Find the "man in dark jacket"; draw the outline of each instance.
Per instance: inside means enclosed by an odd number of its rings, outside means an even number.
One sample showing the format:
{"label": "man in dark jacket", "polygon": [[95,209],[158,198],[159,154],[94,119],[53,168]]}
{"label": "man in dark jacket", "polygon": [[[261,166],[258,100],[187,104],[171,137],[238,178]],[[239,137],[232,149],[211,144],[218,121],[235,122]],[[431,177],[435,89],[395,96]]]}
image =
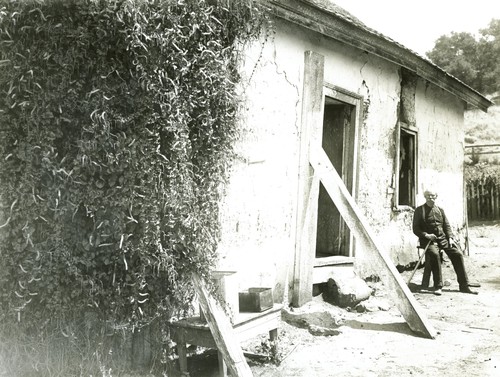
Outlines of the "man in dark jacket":
{"label": "man in dark jacket", "polygon": [[429,258],[434,282],[435,294],[441,296],[443,287],[440,250],[444,250],[448,256],[454,268],[459,285],[460,292],[474,294],[478,293],[469,289],[469,283],[464,264],[464,259],[463,255],[453,241],[453,233],[448,220],[443,210],[435,204],[438,195],[432,190],[426,190],[424,193],[426,203],[416,208],[413,219],[413,232],[419,239],[420,245],[425,246],[430,242],[426,252],[426,258]]}

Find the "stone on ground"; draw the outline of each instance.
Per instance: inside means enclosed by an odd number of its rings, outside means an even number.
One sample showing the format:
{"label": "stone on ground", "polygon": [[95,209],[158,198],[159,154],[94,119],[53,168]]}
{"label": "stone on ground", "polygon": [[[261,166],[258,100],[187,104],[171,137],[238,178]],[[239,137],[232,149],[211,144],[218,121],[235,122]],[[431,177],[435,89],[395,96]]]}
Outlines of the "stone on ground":
{"label": "stone on ground", "polygon": [[372,295],[372,290],[364,280],[353,274],[351,275],[339,274],[338,276],[334,276],[327,281],[327,292],[325,296],[326,300],[340,307],[345,308],[349,307],[353,308],[361,302],[368,299]]}

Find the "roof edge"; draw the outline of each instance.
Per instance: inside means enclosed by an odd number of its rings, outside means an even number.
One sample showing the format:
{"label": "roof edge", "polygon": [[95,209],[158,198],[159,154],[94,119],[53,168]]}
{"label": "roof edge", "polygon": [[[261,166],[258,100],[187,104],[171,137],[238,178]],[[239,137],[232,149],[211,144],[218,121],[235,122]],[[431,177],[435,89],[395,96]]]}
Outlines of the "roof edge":
{"label": "roof edge", "polygon": [[317,1],[312,2],[307,0],[266,0],[265,2],[270,12],[278,17],[349,45],[373,54],[407,69],[415,74],[452,94],[469,104],[485,112],[493,104],[489,99],[430,61],[400,44],[369,28],[345,11],[339,12],[340,7],[334,4],[325,6]]}

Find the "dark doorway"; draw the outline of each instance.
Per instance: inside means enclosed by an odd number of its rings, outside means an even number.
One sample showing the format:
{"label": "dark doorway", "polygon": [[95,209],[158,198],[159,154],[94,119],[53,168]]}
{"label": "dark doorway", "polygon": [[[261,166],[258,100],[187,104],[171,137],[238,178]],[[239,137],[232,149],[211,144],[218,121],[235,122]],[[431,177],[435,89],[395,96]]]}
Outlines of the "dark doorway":
{"label": "dark doorway", "polygon": [[[354,146],[353,137],[355,106],[341,102],[326,96],[324,112],[322,146],[333,165],[351,193],[352,193],[353,156],[352,152]],[[322,258],[334,256],[350,256],[350,233],[338,210],[322,184],[320,184],[318,203],[317,236],[316,247],[316,258]]]}

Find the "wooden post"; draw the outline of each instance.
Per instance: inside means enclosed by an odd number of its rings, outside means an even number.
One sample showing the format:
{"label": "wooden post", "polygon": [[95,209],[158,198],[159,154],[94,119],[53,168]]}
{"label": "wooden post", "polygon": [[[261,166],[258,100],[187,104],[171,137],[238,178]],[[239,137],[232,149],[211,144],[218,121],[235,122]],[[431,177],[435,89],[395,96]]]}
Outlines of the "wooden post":
{"label": "wooden post", "polygon": [[319,181],[313,179],[313,171],[309,163],[309,151],[311,146],[321,147],[322,139],[323,112],[324,100],[323,96],[324,74],[324,56],[307,50],[304,57],[304,79],[302,101],[302,116],[300,134],[299,171],[299,179],[297,209],[296,238],[292,302],[293,306],[298,307],[312,300],[313,268],[313,261],[315,257],[317,222],[317,210],[319,190]]}
{"label": "wooden post", "polygon": [[391,260],[376,243],[368,223],[357,206],[323,149],[319,148],[311,151],[311,164],[340,213],[346,223],[354,234],[357,244],[369,253],[371,265],[388,289],[389,294],[412,330],[428,338],[434,338],[436,333],[425,317],[420,311],[420,307]]}
{"label": "wooden post", "polygon": [[491,177],[490,186],[490,215],[492,220],[495,220],[495,185],[496,185],[495,181],[493,177]]}
{"label": "wooden post", "polygon": [[479,180],[476,180],[474,183],[475,195],[476,213],[476,220],[479,220],[480,218],[480,185]]}
{"label": "wooden post", "polygon": [[493,185],[494,199],[494,219],[497,220],[500,218],[499,213],[500,208],[499,197],[498,183],[496,179],[495,178],[494,187]]}
{"label": "wooden post", "polygon": [[466,252],[466,255],[468,256],[470,255],[469,240],[468,226],[469,220],[469,215],[468,202],[469,204],[468,195],[468,184],[466,187],[466,191],[464,209],[464,219],[465,233],[465,237],[464,248]]}
{"label": "wooden post", "polygon": [[187,375],[188,368],[187,367],[187,352],[186,343],[182,334],[177,345],[177,350],[179,358],[179,366],[181,373],[182,376]]}
{"label": "wooden post", "polygon": [[215,300],[208,292],[199,276],[193,273],[192,280],[199,300],[200,306],[206,319],[212,335],[216,344],[218,350],[233,377],[252,377],[253,375],[244,357],[243,353],[235,335],[232,325],[222,309]]}
{"label": "wooden post", "polygon": [[484,191],[484,186],[482,178],[479,185],[479,209],[478,207],[479,214],[479,218],[482,220],[484,220],[484,216],[485,210],[484,212],[485,205],[484,200],[485,196]]}

